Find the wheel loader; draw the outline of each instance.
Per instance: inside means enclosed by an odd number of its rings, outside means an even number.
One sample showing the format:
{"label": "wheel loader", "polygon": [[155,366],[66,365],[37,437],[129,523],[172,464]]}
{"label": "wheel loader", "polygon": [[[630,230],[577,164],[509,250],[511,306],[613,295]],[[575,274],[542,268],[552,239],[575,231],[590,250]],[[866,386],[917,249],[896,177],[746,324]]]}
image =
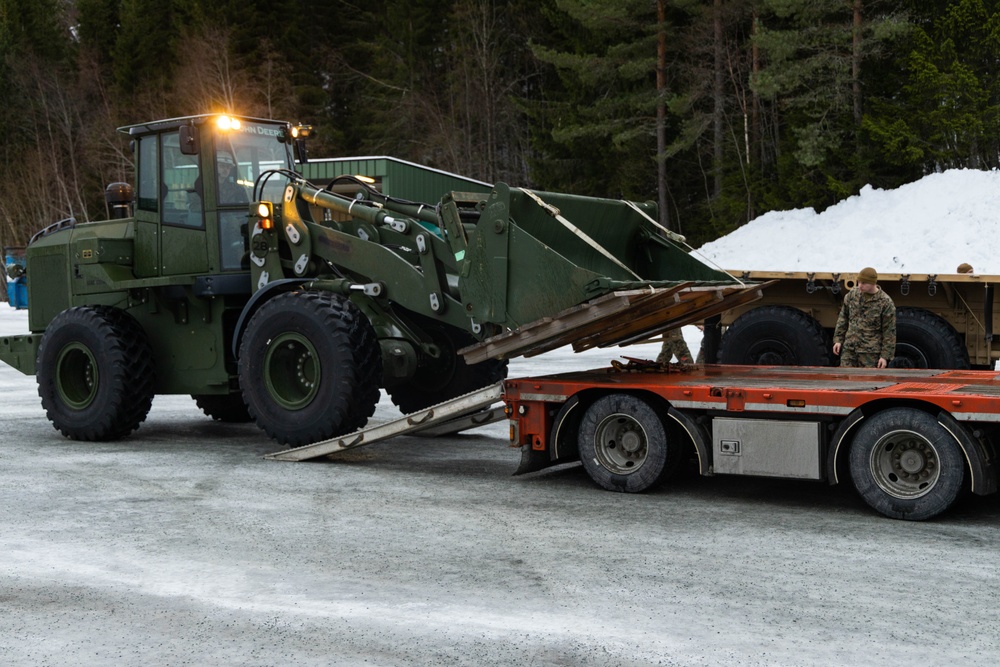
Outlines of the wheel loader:
{"label": "wheel loader", "polygon": [[379,192],[359,178],[345,177],[318,187],[297,173],[312,127],[249,117],[201,115],[132,125],[118,129],[129,137],[135,165],[134,182],[108,185],[109,220],[85,222],[66,219],[43,228],[31,238],[26,254],[30,334],[0,338],[0,359],[26,374],[36,374],[42,406],[56,429],[71,439],[93,441],[123,438],[139,427],[157,394],[190,394],[209,417],[226,422],[253,421],[276,441],[296,447],[361,428],[373,413],[382,387],[404,414],[504,379],[510,356],[538,354],[566,343],[578,349],[638,342],[761,296],[758,289],[688,256],[681,238],[658,225],[655,204],[539,192],[498,183],[484,192],[449,192],[433,203],[403,201]]}

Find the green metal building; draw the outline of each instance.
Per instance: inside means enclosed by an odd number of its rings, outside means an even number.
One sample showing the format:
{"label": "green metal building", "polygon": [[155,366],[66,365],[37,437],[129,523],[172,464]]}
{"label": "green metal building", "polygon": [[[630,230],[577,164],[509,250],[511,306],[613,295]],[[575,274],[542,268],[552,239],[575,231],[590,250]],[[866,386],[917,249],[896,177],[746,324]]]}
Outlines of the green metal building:
{"label": "green metal building", "polygon": [[474,192],[489,192],[492,188],[491,184],[388,156],[372,156],[317,159],[311,159],[308,163],[298,165],[303,176],[315,185],[325,185],[337,177],[346,175],[361,176],[373,179],[375,187],[386,195],[418,202],[435,203],[446,193],[451,191]]}

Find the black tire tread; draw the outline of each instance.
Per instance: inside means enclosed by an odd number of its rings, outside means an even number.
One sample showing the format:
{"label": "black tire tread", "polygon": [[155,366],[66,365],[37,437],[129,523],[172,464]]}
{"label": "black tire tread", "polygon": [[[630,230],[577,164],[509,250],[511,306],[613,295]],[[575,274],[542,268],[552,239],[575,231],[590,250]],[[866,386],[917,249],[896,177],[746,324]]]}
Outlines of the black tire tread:
{"label": "black tire tread", "polygon": [[[948,509],[958,497],[963,488],[965,473],[965,461],[959,446],[950,435],[931,414],[914,408],[893,408],[875,414],[862,422],[849,453],[849,464],[852,481],[859,494],[866,503],[881,514],[890,518],[913,520],[923,520],[933,518]],[[871,449],[883,434],[896,429],[910,430],[928,437],[928,433],[939,431],[935,443],[939,458],[941,477],[929,493],[918,498],[905,499],[897,498],[883,491],[872,477],[869,468]]]}
{"label": "black tire tread", "polygon": [[[445,366],[450,366],[450,371],[431,365],[419,369],[416,376],[409,381],[386,388],[390,398],[403,414],[409,414],[496,383],[506,378],[508,373],[508,361],[491,359],[468,366],[462,357],[457,354],[457,350],[474,343],[475,339],[468,333],[435,325],[427,327],[434,332],[442,348],[442,353],[450,356]],[[450,377],[445,378],[437,377],[443,373],[450,373]]]}
{"label": "black tire tread", "polygon": [[775,330],[779,331],[783,340],[790,333],[796,340],[784,340],[795,355],[795,366],[830,366],[831,345],[825,331],[815,319],[803,311],[787,306],[762,306],[743,313],[723,334],[718,354],[719,363],[726,364],[755,365],[758,361],[749,357],[751,346],[765,335],[779,337]]}
{"label": "black tire tread", "polygon": [[[154,371],[152,351],[145,333],[136,320],[122,310],[107,306],[82,306],[68,309],[56,316],[47,328],[39,347],[37,361],[37,376],[40,396],[48,418],[63,435],[74,440],[91,441],[108,441],[122,438],[135,431],[146,418],[151,407],[154,389]],[[83,411],[72,411],[59,400],[55,387],[54,365],[61,346],[60,339],[68,333],[69,337],[62,344],[78,341],[92,332],[95,344],[88,347],[100,366],[101,387],[109,392],[101,400]]]}
{"label": "black tire tread", "polygon": [[[637,493],[653,490],[668,480],[676,473],[685,455],[685,449],[682,444],[671,437],[675,432],[668,424],[665,409],[640,397],[623,393],[604,395],[589,405],[583,415],[579,426],[578,453],[583,466],[593,481],[606,490],[631,493]],[[593,445],[597,427],[605,417],[616,412],[625,413],[640,421],[646,430],[651,445],[662,441],[662,448],[648,455],[646,462],[636,471],[623,475],[604,468],[595,458]]]}
{"label": "black tire tread", "polygon": [[[918,348],[927,359],[929,368],[954,369],[970,369],[968,351],[960,335],[945,319],[925,309],[910,307],[897,308],[897,349],[901,341]],[[901,366],[896,361],[892,366]]]}
{"label": "black tire tread", "polygon": [[213,394],[191,395],[197,405],[205,415],[216,421],[227,423],[245,423],[253,421],[241,394],[236,394]]}
{"label": "black tire tread", "polygon": [[[281,443],[298,446],[348,433],[364,426],[373,413],[380,397],[379,387],[382,369],[381,356],[376,333],[365,315],[347,298],[332,293],[305,291],[279,294],[261,306],[250,321],[240,345],[239,372],[244,401],[251,417],[270,437]],[[314,427],[304,430],[264,414],[255,401],[268,401],[261,379],[249,364],[262,350],[254,350],[255,330],[270,318],[283,319],[282,313],[300,315],[309,320],[332,341],[338,358],[350,360],[333,374],[330,368],[323,367],[324,382],[330,382],[331,404],[322,407],[325,417]],[[287,422],[295,421],[296,415],[287,415]]]}

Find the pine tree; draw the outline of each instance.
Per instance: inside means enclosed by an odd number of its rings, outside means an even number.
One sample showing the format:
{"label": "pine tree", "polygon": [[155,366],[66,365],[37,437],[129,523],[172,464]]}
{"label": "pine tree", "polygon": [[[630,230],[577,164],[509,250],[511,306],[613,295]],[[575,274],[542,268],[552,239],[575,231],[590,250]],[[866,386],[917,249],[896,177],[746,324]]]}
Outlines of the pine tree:
{"label": "pine tree", "polygon": [[920,13],[906,51],[899,53],[896,62],[901,75],[894,90],[878,99],[873,111],[865,120],[867,136],[896,170],[888,179],[887,185],[896,185],[896,173],[909,180],[927,172],[953,167],[994,168],[1000,166],[1000,79],[995,64],[1000,56],[1000,3],[981,0],[957,0],[936,14]]}

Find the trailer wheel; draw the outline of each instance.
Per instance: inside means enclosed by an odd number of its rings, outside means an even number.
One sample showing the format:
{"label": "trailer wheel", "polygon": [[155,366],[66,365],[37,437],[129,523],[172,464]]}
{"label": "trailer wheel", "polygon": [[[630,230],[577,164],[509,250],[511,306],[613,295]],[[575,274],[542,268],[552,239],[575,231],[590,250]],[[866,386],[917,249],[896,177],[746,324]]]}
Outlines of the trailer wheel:
{"label": "trailer wheel", "polygon": [[939,316],[926,310],[918,308],[898,308],[897,313],[897,341],[894,358],[890,365],[897,368],[966,369],[970,367],[968,352],[960,336],[948,322]]}
{"label": "trailer wheel", "polygon": [[496,383],[507,377],[508,365],[506,360],[500,361],[491,359],[469,366],[456,351],[476,342],[472,336],[463,332],[448,329],[435,323],[424,324],[424,329],[431,334],[441,350],[441,355],[435,362],[420,368],[414,377],[401,384],[386,387],[392,401],[403,414],[408,414]]}
{"label": "trailer wheel", "polygon": [[645,491],[664,481],[675,472],[682,458],[683,448],[677,443],[670,441],[660,412],[647,401],[629,394],[610,394],[596,400],[585,412],[581,421],[578,445],[581,462],[591,478],[599,485],[607,490],[632,493]]}
{"label": "trailer wheel", "polygon": [[852,480],[861,497],[879,513],[891,518],[921,520],[933,517],[948,509],[958,496],[964,482],[965,470],[963,455],[953,436],[930,414],[913,408],[894,408],[878,413],[864,421],[851,448],[849,460]]}
{"label": "trailer wheel", "polygon": [[727,329],[722,338],[718,356],[720,364],[760,365],[829,366],[830,362],[830,344],[822,327],[814,318],[795,308],[783,306],[766,306],[753,309],[743,314]]}
{"label": "trailer wheel", "polygon": [[228,423],[244,423],[253,421],[241,394],[216,395],[210,394],[202,395],[191,395],[198,407],[202,410],[204,414],[216,421]]}
{"label": "trailer wheel", "polygon": [[278,295],[260,307],[250,320],[240,345],[239,376],[245,402],[252,418],[270,437],[282,443],[299,446],[341,435],[362,427],[373,413],[380,396],[379,387],[381,360],[376,335],[369,321],[352,302],[338,295],[320,292],[291,292]]}
{"label": "trailer wheel", "polygon": [[50,421],[65,437],[85,441],[105,441],[119,439],[133,432],[147,416],[152,403],[154,388],[152,352],[142,327],[126,312],[110,307],[73,307],[57,315],[47,328],[38,350],[37,378],[42,404]]}

